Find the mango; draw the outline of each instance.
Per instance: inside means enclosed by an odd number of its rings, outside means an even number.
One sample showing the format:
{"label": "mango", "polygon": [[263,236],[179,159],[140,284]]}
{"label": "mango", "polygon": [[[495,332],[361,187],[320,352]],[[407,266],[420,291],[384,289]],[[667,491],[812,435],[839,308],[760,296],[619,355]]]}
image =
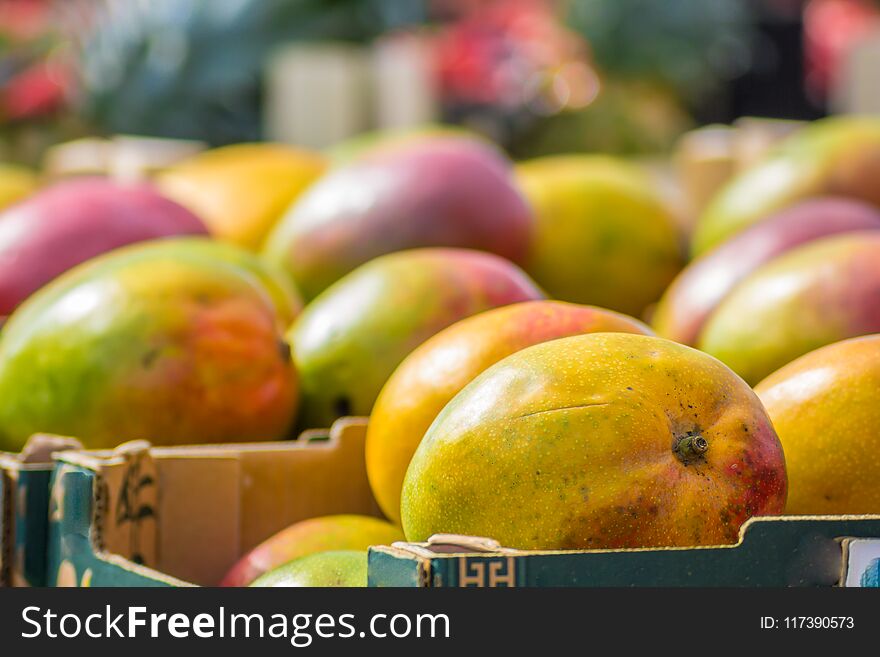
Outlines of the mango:
{"label": "mango", "polygon": [[880,210],[863,202],[839,197],[827,197],[806,200],[781,211],[754,225],[749,227],[695,260],[682,271],[663,295],[652,318],[652,325],[659,335],[689,345],[697,344],[700,333],[708,319],[725,297],[743,280],[758,268],[776,257],[801,245],[831,235],[848,232],[880,229]]}
{"label": "mango", "polygon": [[366,438],[366,454],[367,472],[374,495],[386,516],[400,523],[400,494],[407,468],[419,443],[433,421],[447,403],[476,376],[501,359],[526,347],[562,337],[595,332],[625,332],[651,334],[651,330],[638,320],[599,308],[553,301],[531,301],[489,310],[458,322],[440,332],[413,351],[395,371],[383,388],[372,410]]}
{"label": "mango", "polygon": [[274,569],[294,559],[316,553],[337,550],[365,550],[372,545],[389,545],[393,542],[404,540],[402,532],[398,527],[377,518],[355,515],[334,515],[305,520],[294,524],[271,537],[256,547],[239,560],[220,582],[220,586],[246,586],[264,573]]}
{"label": "mango", "polygon": [[126,440],[147,439],[158,445],[279,439],[286,436],[295,416],[298,389],[296,374],[283,336],[277,302],[254,273],[255,263],[241,267],[223,250],[216,256],[205,240],[163,240],[122,248],[76,267],[37,292],[11,316],[0,337],[0,449],[18,451],[30,434],[44,432],[77,436],[90,448],[111,447]]}
{"label": "mango", "polygon": [[434,248],[404,251],[379,257],[356,269],[326,290],[306,307],[288,334],[302,387],[302,427],[328,427],[338,417],[349,415],[369,415],[380,390],[394,370],[409,353],[425,340],[456,321],[488,309],[522,301],[540,299],[544,295],[519,268],[498,256],[470,250]]}
{"label": "mango", "polygon": [[127,244],[177,235],[206,235],[207,231],[201,220],[180,205],[161,196],[150,186],[143,184],[123,184],[100,178],[86,178],[61,182],[46,188],[0,214],[0,317],[6,317],[25,299],[38,289],[72,267],[93,257]]}
{"label": "mango", "polygon": [[251,587],[367,587],[367,551],[340,550],[321,552],[296,559],[264,574],[251,583]]}
{"label": "mango", "polygon": [[308,300],[313,298],[338,279],[373,258],[387,253],[420,247],[464,247],[491,252],[519,263],[524,258],[532,227],[532,216],[524,199],[513,183],[509,163],[492,146],[470,139],[448,137],[416,140],[390,149],[381,149],[327,174],[291,207],[267,240],[264,253],[267,258],[285,269]]}
{"label": "mango", "polygon": [[880,514],[880,375],[880,335],[871,335],[837,342],[806,354],[783,367],[758,384],[755,390],[764,404],[782,443],[785,453],[789,479],[789,493],[785,513],[799,515],[822,514]]}
{"label": "mango", "polygon": [[783,452],[769,418],[752,390],[722,363],[694,349],[656,337],[622,333],[603,333],[563,338],[528,347],[498,362],[465,387],[439,414],[418,447],[405,477],[401,507],[404,532],[409,541],[420,541],[439,532],[493,537],[508,547],[534,549],[576,549],[711,545],[736,543],[741,525],[751,516],[781,513],[785,503],[786,479]]}
{"label": "mango", "polygon": [[410,146],[412,142],[426,139],[452,137],[479,140],[490,146],[491,143],[478,134],[460,126],[440,123],[430,123],[411,127],[407,127],[396,129],[376,131],[364,133],[334,145],[325,152],[330,161],[337,165],[346,164],[381,150]]}
{"label": "mango", "polygon": [[19,165],[0,163],[0,210],[28,196],[37,189],[38,181],[36,174],[27,168]]}
{"label": "mango", "polygon": [[702,254],[747,227],[762,220],[771,214],[808,197],[838,195],[860,199],[873,205],[880,205],[880,189],[875,182],[880,176],[880,119],[873,117],[848,117],[829,118],[817,121],[787,138],[762,161],[739,174],[718,193],[698,221],[692,243],[692,254]]}
{"label": "mango", "polygon": [[844,339],[880,331],[880,231],[862,231],[827,237],[802,246],[773,260],[757,270],[737,286],[721,303],[705,325],[698,343],[699,348],[720,359],[752,385],[796,358],[822,346]]}
{"label": "mango", "polygon": [[247,143],[221,147],[200,153],[169,168],[157,177],[157,184],[163,193],[191,210],[202,218],[215,236],[251,250],[259,250],[267,235],[292,201],[324,173],[327,163],[324,157],[316,153],[279,144],[263,143]]}
{"label": "mango", "polygon": [[636,316],[641,315],[648,305],[657,300],[682,266],[682,249],[675,219],[647,174],[626,162],[603,156],[548,156],[517,166],[517,177],[536,215],[535,234],[525,266],[526,271],[555,299],[585,304],[592,304]]}

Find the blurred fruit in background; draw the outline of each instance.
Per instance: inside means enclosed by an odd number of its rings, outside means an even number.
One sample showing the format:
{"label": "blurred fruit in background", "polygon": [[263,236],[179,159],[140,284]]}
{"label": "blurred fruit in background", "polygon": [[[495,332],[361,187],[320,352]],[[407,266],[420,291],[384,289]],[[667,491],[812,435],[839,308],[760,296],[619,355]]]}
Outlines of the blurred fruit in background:
{"label": "blurred fruit in background", "polygon": [[327,163],[319,154],[278,144],[258,143],[231,145],[203,152],[172,166],[157,176],[157,185],[164,194],[187,207],[204,219],[214,236],[252,250],[260,248],[268,234],[290,204],[324,172]]}
{"label": "blurred fruit in background", "polygon": [[107,254],[69,271],[35,294],[11,316],[0,335],[0,449],[17,452],[31,434],[44,432],[79,436],[88,448],[111,447],[130,439],[147,439],[158,445],[279,439],[285,437],[293,424],[297,402],[297,377],[283,336],[277,300],[253,272],[261,267],[255,257],[242,252],[241,259],[252,258],[248,266],[238,266],[228,255],[228,246],[192,238],[133,245]]}
{"label": "blurred fruit in background", "polygon": [[386,516],[396,522],[400,522],[400,494],[408,465],[422,438],[433,421],[451,399],[483,371],[503,358],[528,346],[571,335],[604,332],[623,332],[651,334],[650,329],[638,320],[604,309],[552,301],[533,301],[486,311],[456,323],[426,341],[408,356],[395,371],[383,388],[371,412],[366,445],[367,472],[374,495]]}
{"label": "blurred fruit in background", "polygon": [[310,303],[291,328],[289,335],[302,388],[302,427],[327,427],[338,417],[350,415],[368,415],[383,385],[403,359],[422,342],[456,321],[494,307],[543,298],[543,294],[527,275],[513,264],[496,255],[463,249],[427,248],[404,251],[378,257],[347,274]]}
{"label": "blurred fruit in background", "polygon": [[880,450],[880,335],[871,335],[832,344],[805,355],[777,371],[755,387],[772,420],[784,448],[789,481],[789,492],[786,513],[799,515],[812,514],[870,514],[880,509],[880,459],[876,458]]}
{"label": "blurred fruit in background", "polygon": [[836,117],[815,122],[782,142],[767,158],[736,177],[718,193],[700,218],[693,237],[692,251],[695,256],[701,254],[747,227],[764,219],[771,214],[805,198],[824,195],[838,195],[856,198],[880,206],[880,188],[874,183],[880,176],[880,119],[873,117]]}
{"label": "blurred fruit in background", "polygon": [[531,211],[514,182],[509,161],[492,145],[465,137],[423,137],[371,153],[344,166],[335,168],[298,199],[269,236],[264,252],[267,259],[285,270],[309,300],[360,265],[381,254],[413,248],[438,246],[470,248],[492,252],[521,264],[526,256],[533,223]]}
{"label": "blurred fruit in background", "polygon": [[0,163],[0,211],[33,192],[38,187],[38,179],[36,174],[28,168],[19,165]]}
{"label": "blurred fruit in background", "polygon": [[783,452],[769,419],[753,391],[722,363],[696,350],[654,337],[622,333],[602,333],[557,339],[523,349],[492,366],[466,386],[440,413],[419,445],[406,473],[401,505],[403,527],[408,541],[421,541],[438,532],[493,537],[506,546],[527,549],[587,549],[731,544],[738,540],[740,526],[751,516],[779,514],[785,504],[786,482]]}
{"label": "blurred fruit in background", "polygon": [[295,559],[319,552],[343,550],[365,550],[372,545],[389,545],[396,541],[404,540],[402,529],[388,522],[374,517],[354,515],[335,515],[309,519],[299,522],[277,533],[250,551],[238,561],[222,580],[220,586],[246,586],[263,574]]}
{"label": "blurred fruit in background", "polygon": [[681,239],[675,219],[649,176],[638,168],[624,161],[602,156],[555,156],[525,162],[517,165],[517,177],[536,214],[536,230],[525,269],[554,299],[596,305],[640,317],[649,304],[657,300],[683,264]]}
{"label": "blurred fruit in background", "polygon": [[743,281],[721,302],[704,327],[698,342],[699,348],[723,361],[752,385],[801,355],[820,347],[846,338],[880,332],[880,304],[877,299],[880,288],[880,230],[835,235],[808,243],[780,256],[761,267]]}
{"label": "blurred fruit in background", "polygon": [[774,214],[760,222],[747,228],[695,260],[682,271],[665,292],[652,318],[652,324],[659,335],[690,345],[697,345],[702,330],[712,314],[737,285],[764,264],[802,244],[840,233],[868,230],[880,230],[880,208],[853,199],[826,197],[803,201]]}
{"label": "blurred fruit in background", "polygon": [[0,317],[5,318],[23,301],[35,291],[70,268],[93,257],[131,243],[181,235],[209,235],[201,220],[183,207],[164,197],[147,184],[122,184],[99,178],[85,178],[58,183],[48,187],[0,214]]}

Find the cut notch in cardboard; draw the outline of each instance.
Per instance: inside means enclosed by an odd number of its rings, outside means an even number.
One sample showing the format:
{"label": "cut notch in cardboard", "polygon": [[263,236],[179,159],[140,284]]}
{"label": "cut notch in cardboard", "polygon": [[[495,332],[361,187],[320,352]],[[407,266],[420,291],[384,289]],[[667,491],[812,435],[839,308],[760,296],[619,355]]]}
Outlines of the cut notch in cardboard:
{"label": "cut notch in cardboard", "polygon": [[[347,418],[336,422],[328,432],[309,432],[296,441],[287,442],[157,448],[142,442],[124,444],[115,450],[87,451],[60,455],[53,497],[57,515],[51,549],[57,552],[51,561],[56,572],[69,579],[71,567],[76,572],[73,582],[83,583],[77,558],[96,556],[101,562],[173,582],[215,585],[240,556],[273,534],[298,521],[318,516],[347,513],[381,516],[367,481],[364,459],[365,419]],[[87,521],[90,545],[65,540],[65,532],[76,532],[74,526],[65,527],[65,514],[81,512],[69,504],[66,475],[83,474],[91,479],[91,502]],[[91,584],[113,585],[113,569],[102,570],[93,563],[88,567]],[[94,555],[79,554],[87,547]]]}

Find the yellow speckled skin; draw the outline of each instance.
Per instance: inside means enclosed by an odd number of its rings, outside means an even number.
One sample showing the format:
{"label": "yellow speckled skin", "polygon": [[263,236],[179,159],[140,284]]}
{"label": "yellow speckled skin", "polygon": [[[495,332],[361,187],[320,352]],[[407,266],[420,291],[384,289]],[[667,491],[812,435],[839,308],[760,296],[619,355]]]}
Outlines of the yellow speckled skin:
{"label": "yellow speckled skin", "polygon": [[790,486],[786,514],[849,514],[880,513],[880,334],[842,341],[811,352],[780,369],[756,386],[755,390],[764,403],[778,433],[786,455]]}
{"label": "yellow speckled skin", "polygon": [[[524,349],[492,366],[458,394],[435,420],[416,452],[405,479],[401,505],[404,531],[408,540],[417,541],[439,532],[490,536],[511,547],[538,549],[574,549],[725,544],[736,542],[740,525],[751,516],[780,513],[785,503],[786,479],[782,449],[766,414],[752,390],[722,363],[693,349],[660,338],[620,333],[604,333],[559,339]],[[674,450],[682,438],[699,434],[709,443],[706,453],[681,458]]]}
{"label": "yellow speckled skin", "polygon": [[366,442],[367,471],[375,497],[386,516],[400,523],[400,493],[408,465],[425,432],[444,406],[466,385],[487,368],[507,356],[526,347],[550,340],[580,334],[602,332],[624,332],[653,334],[648,327],[631,317],[599,308],[555,301],[536,301],[520,303],[483,312],[452,325],[421,345],[400,365],[382,389],[371,413]]}

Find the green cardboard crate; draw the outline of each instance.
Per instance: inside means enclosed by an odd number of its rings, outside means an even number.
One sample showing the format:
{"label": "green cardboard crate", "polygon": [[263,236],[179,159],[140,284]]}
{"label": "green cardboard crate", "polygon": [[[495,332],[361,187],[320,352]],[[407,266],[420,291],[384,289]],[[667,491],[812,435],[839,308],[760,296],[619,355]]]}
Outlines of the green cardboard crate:
{"label": "green cardboard crate", "polygon": [[57,455],[57,464],[52,479],[48,549],[48,582],[58,586],[186,586],[215,584],[243,554],[273,534],[295,522],[312,517],[344,513],[380,515],[367,481],[364,457],[365,419],[347,418],[336,422],[329,431],[307,431],[297,441],[177,447],[153,447],[141,440],[126,444],[114,450],[85,450]]}
{"label": "green cardboard crate", "polygon": [[51,454],[55,451],[79,448],[79,443],[73,439],[41,434],[32,437],[20,454],[0,452],[0,586],[46,586],[46,545],[48,518],[50,476],[54,466]]}
{"label": "green cardboard crate", "polygon": [[376,587],[541,587],[586,586],[625,587],[634,586],[707,587],[876,586],[880,569],[880,516],[807,516],[803,517],[765,517],[751,519],[741,531],[739,544],[732,546],[685,548],[574,551],[530,551],[507,549],[490,539],[452,535],[435,535],[424,543],[399,543],[371,548],[369,554],[369,585]]}

